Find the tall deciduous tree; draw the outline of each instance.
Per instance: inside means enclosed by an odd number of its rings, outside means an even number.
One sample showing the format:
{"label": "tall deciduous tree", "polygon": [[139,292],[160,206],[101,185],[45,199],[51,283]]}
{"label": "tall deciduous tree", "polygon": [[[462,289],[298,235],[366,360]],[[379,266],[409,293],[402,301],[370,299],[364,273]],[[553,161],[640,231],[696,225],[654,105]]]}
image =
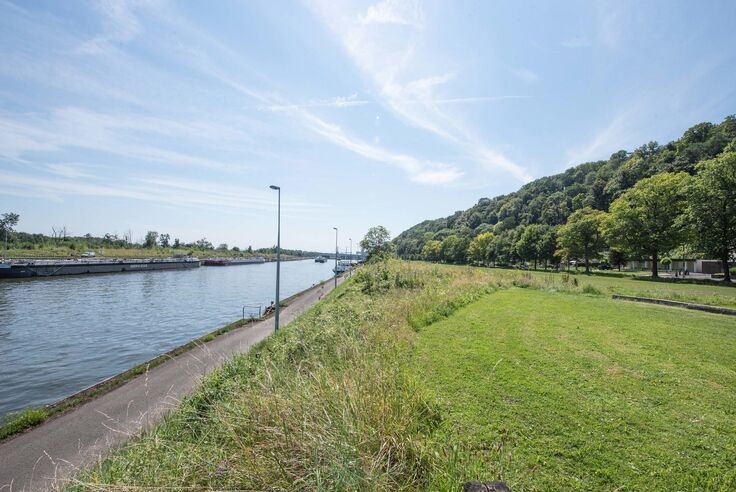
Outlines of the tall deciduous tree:
{"label": "tall deciduous tree", "polygon": [[490,260],[489,252],[493,250],[495,236],[491,232],[487,232],[478,235],[469,243],[467,255],[469,261],[477,264],[484,265]]}
{"label": "tall deciduous tree", "polygon": [[146,234],[144,243],[144,247],[148,248],[152,248],[156,247],[157,241],[159,236],[158,232],[154,231],[148,231]]}
{"label": "tall deciduous tree", "polygon": [[441,246],[441,256],[444,261],[452,263],[464,263],[466,260],[468,241],[465,239],[456,235],[451,235],[442,240]]}
{"label": "tall deciduous tree", "polygon": [[437,261],[441,259],[441,241],[435,240],[428,240],[425,244],[421,251],[422,259],[429,261]]}
{"label": "tall deciduous tree", "polygon": [[558,244],[561,250],[565,251],[568,257],[583,258],[585,262],[586,272],[590,272],[590,259],[605,247],[605,243],[602,231],[602,225],[605,214],[598,210],[593,209],[589,207],[585,207],[576,211],[569,217],[567,222],[559,229],[558,236]]}
{"label": "tall deciduous tree", "polygon": [[541,237],[540,242],[538,245],[538,257],[545,262],[545,269],[548,262],[555,263],[559,262],[559,258],[556,254],[557,248],[557,227],[547,227]]}
{"label": "tall deciduous tree", "polygon": [[8,240],[14,231],[14,228],[17,224],[19,220],[19,215],[15,213],[10,212],[8,213],[4,213],[0,219],[0,233],[5,243],[5,248],[7,251],[7,244]]}
{"label": "tall deciduous tree", "polygon": [[612,203],[605,224],[606,233],[612,245],[628,253],[648,256],[652,261],[652,277],[658,277],[657,265],[660,254],[667,252],[686,241],[690,229],[687,218],[687,199],[690,177],[686,172],[665,173],[641,180]]}
{"label": "tall deciduous tree", "polygon": [[525,228],[515,246],[517,254],[523,259],[527,261],[533,261],[535,271],[536,271],[538,262],[541,258],[540,246],[544,237],[548,230],[549,226],[538,224],[532,224]]}
{"label": "tall deciduous tree", "polygon": [[371,227],[366,234],[360,244],[363,251],[367,253],[368,259],[375,258],[380,258],[388,256],[393,252],[393,245],[390,241],[390,233],[384,226],[378,225],[380,226]]}
{"label": "tall deciduous tree", "polygon": [[695,242],[702,251],[722,260],[726,281],[731,281],[728,262],[730,255],[736,251],[736,152],[727,152],[712,160],[702,161],[697,166],[698,174],[693,180],[689,200],[691,222],[695,230]]}

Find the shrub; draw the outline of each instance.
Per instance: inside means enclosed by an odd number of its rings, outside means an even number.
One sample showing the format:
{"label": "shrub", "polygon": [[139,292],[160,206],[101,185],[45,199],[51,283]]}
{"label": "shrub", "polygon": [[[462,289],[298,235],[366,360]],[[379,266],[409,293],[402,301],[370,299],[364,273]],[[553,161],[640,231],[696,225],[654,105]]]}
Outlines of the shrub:
{"label": "shrub", "polygon": [[585,284],[582,289],[582,293],[587,294],[598,295],[602,294],[602,292],[591,284]]}

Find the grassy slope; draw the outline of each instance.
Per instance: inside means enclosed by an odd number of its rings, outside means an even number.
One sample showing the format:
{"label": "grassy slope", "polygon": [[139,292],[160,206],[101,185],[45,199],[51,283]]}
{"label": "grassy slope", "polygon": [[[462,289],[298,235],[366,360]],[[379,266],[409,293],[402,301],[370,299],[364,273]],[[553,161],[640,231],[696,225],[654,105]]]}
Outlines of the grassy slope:
{"label": "grassy slope", "polygon": [[498,475],[509,482],[513,490],[700,490],[726,490],[736,486],[736,324],[733,318],[645,305],[633,305],[601,298],[516,289],[496,293],[421,331],[417,343],[417,366],[441,401],[450,441],[466,444],[474,458],[481,457],[489,476]]}
{"label": "grassy slope", "polygon": [[[568,472],[566,476],[599,477],[622,470],[602,460],[600,475],[569,458],[559,435],[525,442],[522,438],[557,423],[586,429],[591,433],[575,432],[573,444],[589,451],[605,448],[608,437],[621,434],[622,451],[653,456],[648,463],[672,464],[671,473],[704,479],[710,471],[683,468],[691,463],[675,454],[683,449],[650,438],[637,444],[627,436],[650,424],[671,424],[672,435],[698,435],[693,429],[707,429],[711,448],[735,429],[722,419],[725,412],[716,400],[719,396],[733,408],[733,347],[733,319],[652,306],[642,306],[582,295],[591,285],[568,276],[394,262],[362,269],[323,302],[284,329],[204,380],[201,388],[158,428],[133,442],[81,478],[74,488],[161,487],[200,487],[269,490],[456,490],[464,480],[500,476],[513,479],[517,489],[537,483],[539,488],[556,489],[539,470],[554,469]],[[509,368],[495,356],[481,329],[488,326],[488,301],[507,297],[509,338],[496,341],[513,356],[512,344],[534,339],[546,347],[525,350],[517,381],[503,387],[489,375]],[[513,409],[529,404],[552,409],[554,401],[537,399],[537,394],[570,396],[557,388],[573,388],[577,398],[561,400],[554,413],[529,411],[526,427],[513,427]],[[666,354],[661,315],[645,317],[619,313],[663,313],[679,349]],[[692,385],[696,366],[700,360],[707,360],[691,402],[672,379]],[[611,376],[579,369],[600,362],[593,354],[611,358]],[[519,331],[513,314],[528,312],[538,320]],[[517,308],[513,297],[536,294],[518,286],[547,292]],[[730,454],[715,454],[711,461],[718,468],[733,462],[733,443]],[[672,390],[677,398],[676,411],[658,420],[649,417],[672,409],[667,401]],[[500,454],[494,451],[500,429],[507,429],[507,446]],[[506,407],[485,405],[491,395],[507,395]],[[533,458],[507,460],[508,452],[524,454],[524,442]],[[711,359],[698,352],[703,344],[716,346]],[[607,402],[615,395],[623,409],[613,414]],[[633,384],[612,394],[610,380]],[[661,336],[641,339],[650,322]],[[466,315],[482,320],[476,328],[462,321]],[[462,340],[468,341],[464,358],[448,357],[463,349]],[[628,382],[626,370],[637,371],[638,382]],[[609,324],[625,326],[602,338]],[[648,403],[643,410],[634,404],[641,400]],[[702,392],[706,406],[694,398]],[[540,464],[527,466],[538,455]],[[469,392],[456,393],[467,383]],[[551,314],[569,317],[562,322]]]}

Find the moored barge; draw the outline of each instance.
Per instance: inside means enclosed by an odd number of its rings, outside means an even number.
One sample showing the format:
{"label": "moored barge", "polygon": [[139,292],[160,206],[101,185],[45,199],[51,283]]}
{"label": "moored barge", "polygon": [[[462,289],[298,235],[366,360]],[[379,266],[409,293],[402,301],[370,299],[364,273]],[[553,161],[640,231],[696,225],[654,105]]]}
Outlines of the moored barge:
{"label": "moored barge", "polygon": [[256,264],[265,263],[265,258],[261,257],[246,257],[242,258],[209,258],[202,260],[202,266],[229,266],[247,264]]}
{"label": "moored barge", "polygon": [[97,259],[43,260],[12,260],[8,262],[0,263],[0,278],[24,278],[103,273],[115,273],[158,270],[185,269],[197,268],[201,265],[198,258],[164,258],[162,259]]}

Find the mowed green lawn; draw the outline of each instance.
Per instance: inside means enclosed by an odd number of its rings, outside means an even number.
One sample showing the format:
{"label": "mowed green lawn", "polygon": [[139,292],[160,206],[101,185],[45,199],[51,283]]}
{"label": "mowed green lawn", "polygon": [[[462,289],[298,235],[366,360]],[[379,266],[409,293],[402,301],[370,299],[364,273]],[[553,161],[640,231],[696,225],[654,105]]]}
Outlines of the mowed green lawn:
{"label": "mowed green lawn", "polygon": [[438,397],[445,419],[442,429],[461,450],[468,451],[471,461],[480,460],[479,476],[466,478],[506,480],[513,490],[736,490],[736,318],[613,300],[598,296],[586,296],[515,288],[490,294],[446,319],[422,329],[416,338],[417,371]]}
{"label": "mowed green lawn", "polygon": [[[581,286],[588,284],[606,295],[616,294],[655,298],[736,308],[736,286],[729,286],[716,282],[711,285],[705,284],[671,281],[653,281],[645,279],[649,275],[643,272],[631,273],[607,272],[597,272],[593,274],[586,274],[581,272],[572,272],[568,275],[577,280]],[[527,271],[532,275],[554,279],[566,274],[531,270]],[[503,272],[519,273],[518,270],[499,269],[496,271]]]}

